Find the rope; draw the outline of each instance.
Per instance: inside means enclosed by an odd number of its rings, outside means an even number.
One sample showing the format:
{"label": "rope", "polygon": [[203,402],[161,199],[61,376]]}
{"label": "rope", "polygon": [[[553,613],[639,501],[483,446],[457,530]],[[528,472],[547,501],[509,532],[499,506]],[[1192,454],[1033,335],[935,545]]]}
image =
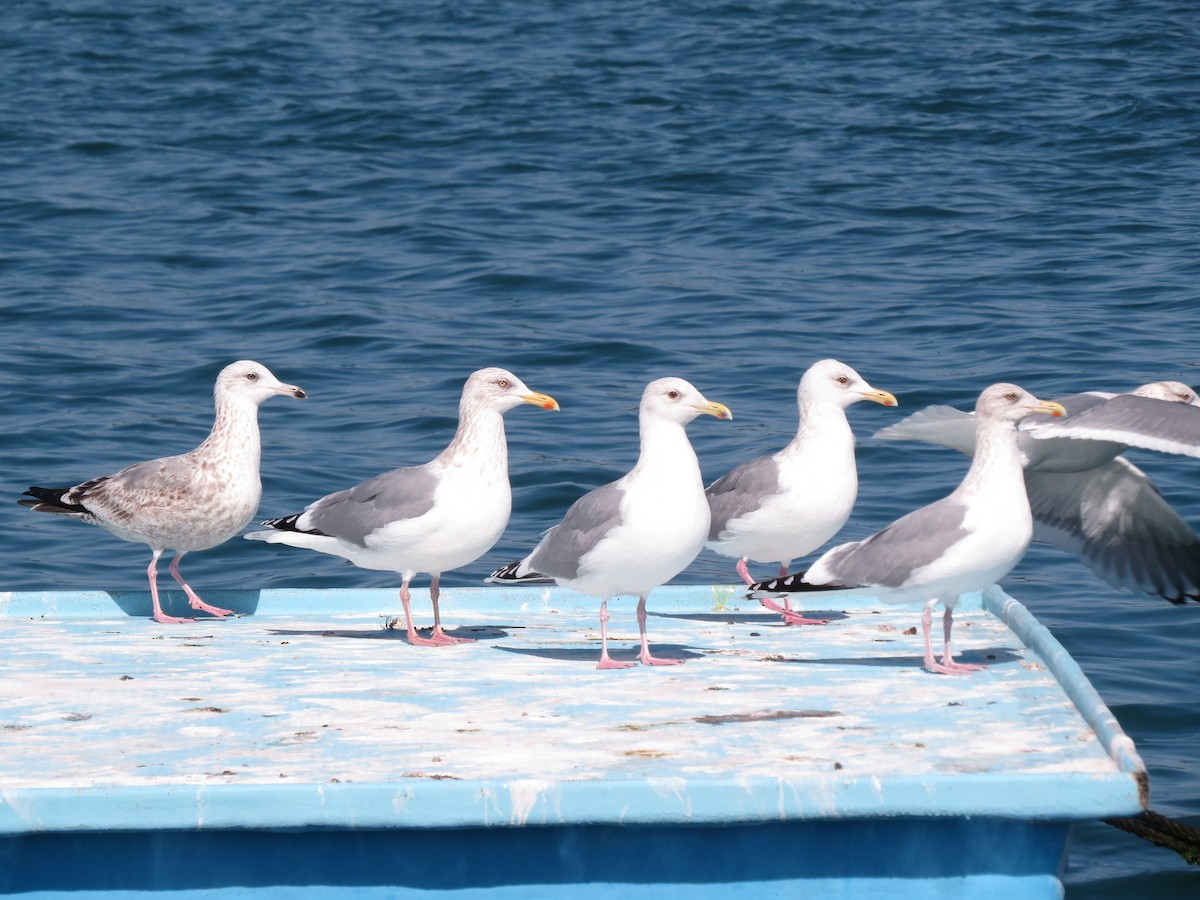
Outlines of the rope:
{"label": "rope", "polygon": [[1103,820],[1108,824],[1162,847],[1175,851],[1189,864],[1200,865],[1200,829],[1162,815],[1150,809],[1134,817],[1112,818]]}

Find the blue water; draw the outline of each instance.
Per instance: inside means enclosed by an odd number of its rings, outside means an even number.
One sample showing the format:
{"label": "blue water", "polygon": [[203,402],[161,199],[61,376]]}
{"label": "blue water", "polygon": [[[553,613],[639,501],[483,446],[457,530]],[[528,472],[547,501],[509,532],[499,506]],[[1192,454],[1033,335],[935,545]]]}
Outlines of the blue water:
{"label": "blue water", "polygon": [[[901,399],[901,410],[852,409],[859,437],[931,402],[968,406],[984,385],[1010,379],[1043,396],[1197,377],[1200,12],[1195,3],[1040,0],[687,3],[668,0],[578,3],[323,1],[10,0],[0,11],[0,479],[12,500],[30,484],[66,484],[195,445],[210,425],[212,377],[229,360],[253,357],[312,393],[307,403],[276,399],[264,406],[264,516],[294,512],[314,497],[385,469],[428,460],[448,439],[463,378],[482,364],[504,365],[562,402],[561,415],[521,407],[508,416],[515,498],[512,524],[494,551],[444,582],[475,585],[494,565],[520,556],[580,492],[621,474],[636,456],[636,400],[649,378],[678,373],[735,410],[735,422],[699,421],[690,428],[708,478],[786,441],[795,428],[795,383],[808,363],[834,355]],[[1063,554],[1037,545],[1005,582],[1079,659],[1150,765],[1154,808],[1200,826],[1200,694],[1194,674],[1200,610],[1113,590]],[[3,588],[141,588],[145,548],[1,505]],[[1172,854],[1098,823],[1078,830],[1067,877],[1069,898],[1196,897],[1200,875]],[[860,502],[844,536],[858,537],[952,488],[966,464],[934,447],[863,443]],[[187,560],[197,587],[394,585],[396,579],[313,554],[235,541]],[[1200,524],[1195,460],[1132,453],[1188,521]],[[731,579],[730,562],[705,553],[679,580]]]}

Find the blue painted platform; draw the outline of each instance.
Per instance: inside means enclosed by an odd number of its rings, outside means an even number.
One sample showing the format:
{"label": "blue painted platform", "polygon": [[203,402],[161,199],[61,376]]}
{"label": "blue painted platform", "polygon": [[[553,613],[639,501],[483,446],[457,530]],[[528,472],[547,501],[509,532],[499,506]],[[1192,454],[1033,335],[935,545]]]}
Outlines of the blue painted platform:
{"label": "blue painted platform", "polygon": [[[441,604],[449,633],[479,641],[447,648],[412,647],[385,623],[399,611],[395,590],[214,592],[205,599],[245,615],[176,627],[152,623],[147,593],[0,593],[0,890],[32,896],[119,897],[138,890],[180,897],[429,897],[432,891],[477,897],[1057,897],[1071,822],[1139,813],[1149,803],[1145,769],[1131,742],[1067,654],[1026,609],[997,588],[962,598],[954,635],[961,661],[990,663],[986,672],[958,678],[931,675],[920,669],[919,609],[837,593],[817,598],[829,626],[786,627],[730,586],[670,586],[651,594],[649,631],[656,654],[686,658],[683,666],[599,672],[597,602],[555,587],[449,589]],[[633,659],[637,636],[632,599],[611,602],[610,646]],[[413,592],[418,622],[429,620],[427,593]],[[169,594],[167,611],[184,612],[182,594]]]}

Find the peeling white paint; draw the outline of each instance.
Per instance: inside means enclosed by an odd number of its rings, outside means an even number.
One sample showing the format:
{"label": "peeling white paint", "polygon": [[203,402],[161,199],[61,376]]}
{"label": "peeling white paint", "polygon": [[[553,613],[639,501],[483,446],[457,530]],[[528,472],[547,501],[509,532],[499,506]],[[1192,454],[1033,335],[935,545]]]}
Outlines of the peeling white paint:
{"label": "peeling white paint", "polygon": [[19,792],[0,789],[0,803],[14,811],[28,827],[32,831],[39,831],[42,826],[41,822],[30,807],[30,803]]}
{"label": "peeling white paint", "polygon": [[481,808],[484,825],[491,825],[493,813],[500,819],[499,810],[496,804],[496,797],[493,789],[485,786],[477,790],[476,794],[476,798]]}
{"label": "peeling white paint", "polygon": [[551,786],[548,782],[539,780],[521,780],[508,783],[512,811],[511,820],[512,824],[521,826],[525,825],[538,802]]}
{"label": "peeling white paint", "polygon": [[691,799],[688,790],[688,780],[679,777],[655,778],[651,777],[646,779],[648,785],[654,793],[662,797],[675,797],[679,802],[682,808],[682,818],[686,820],[691,819],[692,809]]}
{"label": "peeling white paint", "polygon": [[402,815],[407,812],[408,807],[413,798],[414,794],[412,788],[406,786],[394,792],[392,796],[391,803],[392,809]]}

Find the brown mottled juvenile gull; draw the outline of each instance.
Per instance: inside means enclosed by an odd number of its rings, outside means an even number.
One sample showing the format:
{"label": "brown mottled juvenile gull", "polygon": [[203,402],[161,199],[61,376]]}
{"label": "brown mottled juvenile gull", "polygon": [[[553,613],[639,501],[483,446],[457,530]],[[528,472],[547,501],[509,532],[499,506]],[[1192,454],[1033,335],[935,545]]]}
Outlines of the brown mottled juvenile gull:
{"label": "brown mottled juvenile gull", "polygon": [[[925,602],[922,623],[925,650],[924,665],[932,673],[957,675],[983,668],[954,662],[951,644],[953,610],[961,594],[985,588],[1008,573],[1024,554],[1032,535],[1032,519],[1026,495],[1016,429],[1018,421],[1032,414],[1063,415],[1061,404],[1041,401],[1013,384],[996,384],[982,391],[975,408],[976,448],[968,473],[953,494],[904,516],[871,537],[835,547],[824,554],[802,575],[756,586],[767,590],[869,588],[882,600],[892,602]],[[932,608],[940,601],[943,605],[944,652],[940,664],[934,658],[931,637]]]}
{"label": "brown mottled juvenile gull", "polygon": [[[1200,454],[1200,409],[1195,391],[1181,382],[1163,381],[1144,385],[1129,394],[1089,392],[1060,399],[1069,414],[1060,421],[1036,415],[1022,422],[1018,435],[1025,464],[1025,481],[1034,520],[1034,537],[1077,557],[1114,588],[1156,594],[1177,603],[1200,597],[1200,538],[1166,502],[1144,471],[1118,455],[1132,447],[1189,455]],[[874,437],[893,440],[911,439],[947,446],[969,455],[974,453],[974,424],[970,413],[935,405],[877,433]]]}
{"label": "brown mottled juvenile gull", "polygon": [[[791,561],[813,552],[835,536],[848,519],[858,493],[854,435],[846,416],[846,408],[864,399],[888,406],[898,405],[894,395],[872,387],[851,367],[831,358],[814,363],[801,378],[797,391],[800,421],[795,438],[779,452],[744,462],[706,488],[712,518],[707,546],[722,555],[738,558],[736,570],[747,585],[755,583],[747,568],[748,559],[779,563],[779,577],[786,577]],[[759,602],[782,615],[786,624],[824,624],[824,620],[805,618],[793,612],[785,595],[784,607],[764,595]]]}
{"label": "brown mottled juvenile gull", "polygon": [[[461,395],[458,427],[452,441],[435,459],[423,465],[392,470],[342,491],[318,499],[300,513],[263,522],[270,530],[246,533],[245,538],[306,548],[343,557],[360,568],[398,572],[402,579],[400,595],[408,641],[413,645],[440,646],[469,641],[444,634],[440,621],[439,582],[441,573],[470,563],[493,547],[508,523],[512,503],[503,413],[524,403],[555,411],[560,405],[547,394],[533,392],[510,371],[493,367],[475,371],[466,381]],[[429,572],[434,624],[430,639],[419,636],[410,611],[410,582],[418,572]]]}
{"label": "brown mottled juvenile gull", "polygon": [[32,487],[24,493],[36,499],[17,502],[34,510],[64,515],[103,527],[122,539],[149,545],[153,556],[147,571],[153,605],[153,618],[160,623],[180,623],[194,620],[164,614],[157,591],[157,561],[167,548],[175,551],[169,570],[186,593],[191,608],[226,617],[231,611],[206,604],[183,579],[178,568],[184,553],[215,547],[239,532],[252,520],[261,498],[258,406],[274,394],[305,398],[307,393],[295,386],[281,383],[263,364],[245,360],[229,364],[219,373],[214,390],[216,413],[211,433],[201,445],[185,454],[138,463],[116,472],[67,488]]}
{"label": "brown mottled juvenile gull", "polygon": [[731,420],[732,416],[726,405],[709,401],[686,380],[670,377],[652,381],[644,391],[639,410],[640,452],[636,466],[622,478],[587,493],[569,508],[562,522],[549,529],[527,558],[496,570],[488,580],[499,584],[553,578],[559,585],[600,598],[601,653],[598,669],[627,668],[635,664],[611,660],[607,647],[608,599],[619,594],[636,594],[639,598],[637,613],[641,643],[639,658],[644,665],[672,665],[683,661],[652,656],[646,633],[646,599],[652,588],[665,583],[688,566],[702,549],[708,533],[710,515],[698,461],[684,427],[700,413]]}

